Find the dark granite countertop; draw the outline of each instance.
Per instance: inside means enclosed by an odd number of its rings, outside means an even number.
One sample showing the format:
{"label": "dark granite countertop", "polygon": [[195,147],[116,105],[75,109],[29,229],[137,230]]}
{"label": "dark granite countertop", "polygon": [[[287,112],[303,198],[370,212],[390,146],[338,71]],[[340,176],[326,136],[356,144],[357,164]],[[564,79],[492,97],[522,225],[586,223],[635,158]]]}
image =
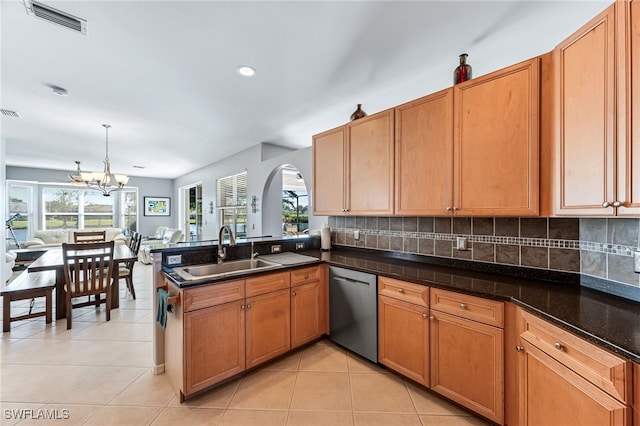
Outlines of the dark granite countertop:
{"label": "dark granite countertop", "polygon": [[[541,279],[537,278],[538,272],[519,268],[518,276],[489,273],[433,264],[415,259],[409,260],[396,257],[388,253],[369,250],[339,248],[331,252],[310,251],[303,254],[316,256],[332,265],[354,269],[436,287],[493,299],[512,302],[551,322],[625,358],[640,364],[640,303],[579,286],[574,274],[559,274],[552,277],[556,281],[551,281],[546,271],[540,271]],[[416,258],[430,260],[422,255]]]}
{"label": "dark granite countertop", "polygon": [[[640,303],[580,286],[580,274],[490,264],[374,250],[340,247],[327,253],[316,249],[300,251],[298,253],[316,258],[329,264],[395,278],[426,285],[497,300],[512,302],[553,323],[625,358],[640,364]],[[208,279],[188,283],[172,272],[171,268],[162,267],[165,274],[180,287],[211,284],[232,277],[226,277],[214,280]],[[211,247],[211,242],[155,247],[153,251],[170,252],[177,250],[183,253],[205,247]],[[305,266],[301,265],[283,265],[280,269]],[[254,274],[250,273],[232,278],[241,278]],[[273,272],[273,268],[263,273]],[[198,263],[207,263],[204,259]]]}

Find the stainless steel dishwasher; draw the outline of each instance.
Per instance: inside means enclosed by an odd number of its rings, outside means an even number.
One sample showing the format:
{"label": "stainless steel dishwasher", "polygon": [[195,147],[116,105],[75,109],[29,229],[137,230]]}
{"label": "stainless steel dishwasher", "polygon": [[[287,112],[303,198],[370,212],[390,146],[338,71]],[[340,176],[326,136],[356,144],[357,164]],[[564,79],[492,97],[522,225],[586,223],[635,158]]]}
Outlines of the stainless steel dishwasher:
{"label": "stainless steel dishwasher", "polygon": [[342,346],[372,361],[377,363],[377,275],[336,267],[330,265],[329,269],[330,315],[330,339]]}

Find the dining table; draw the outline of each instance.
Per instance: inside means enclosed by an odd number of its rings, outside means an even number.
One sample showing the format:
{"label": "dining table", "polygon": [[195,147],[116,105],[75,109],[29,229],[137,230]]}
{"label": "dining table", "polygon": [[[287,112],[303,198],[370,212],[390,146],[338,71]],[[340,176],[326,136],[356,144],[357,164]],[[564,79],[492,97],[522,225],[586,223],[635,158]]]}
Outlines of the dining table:
{"label": "dining table", "polygon": [[[66,318],[66,303],[65,280],[63,256],[61,246],[49,249],[28,266],[27,272],[55,271],[55,286],[56,290],[55,301],[55,315],[56,319],[61,319]],[[117,275],[120,263],[124,263],[130,261],[135,261],[137,257],[126,244],[114,245],[114,260],[116,264],[114,267],[115,276],[112,283],[111,308],[119,308],[119,279]]]}

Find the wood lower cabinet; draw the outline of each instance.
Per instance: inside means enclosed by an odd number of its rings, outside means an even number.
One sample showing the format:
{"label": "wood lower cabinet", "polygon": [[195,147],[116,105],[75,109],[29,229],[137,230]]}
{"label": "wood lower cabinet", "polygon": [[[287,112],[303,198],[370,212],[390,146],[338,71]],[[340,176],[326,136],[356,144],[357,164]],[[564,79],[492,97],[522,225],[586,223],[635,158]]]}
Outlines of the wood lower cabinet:
{"label": "wood lower cabinet", "polygon": [[429,386],[429,324],[428,317],[429,311],[428,307],[412,304],[386,296],[378,295],[378,361],[382,364],[425,386]]}
{"label": "wood lower cabinet", "polygon": [[289,351],[291,347],[290,332],[290,295],[289,288],[246,299],[246,368],[252,368]]}
{"label": "wood lower cabinet", "polygon": [[323,304],[323,287],[318,279],[316,281],[298,286],[292,287],[290,291],[291,301],[291,346],[294,348],[318,338],[324,334],[324,327]]}
{"label": "wood lower cabinet", "polygon": [[378,362],[428,387],[430,370],[429,353],[429,287],[387,277],[381,276],[378,279]]}
{"label": "wood lower cabinet", "polygon": [[184,394],[189,395],[206,388],[227,378],[237,375],[245,370],[245,324],[244,301],[240,300],[186,313],[184,320],[185,331],[184,340],[185,359],[187,363]]}
{"label": "wood lower cabinet", "polygon": [[520,394],[520,425],[538,425],[542,426],[551,425],[617,425],[622,426],[631,424],[631,409],[609,395],[528,342],[524,341],[521,346],[521,351],[519,367]]}
{"label": "wood lower cabinet", "polygon": [[519,308],[517,318],[520,335],[518,344],[510,350],[517,352],[518,372],[519,425],[621,425],[628,426],[632,424],[633,384],[631,363],[541,319]]}
{"label": "wood lower cabinet", "polygon": [[[431,389],[491,420],[502,425],[504,421],[504,334],[502,328],[465,318],[465,308],[459,306],[473,303],[477,306],[487,305],[483,311],[500,311],[503,303],[491,301],[432,288],[431,293],[430,339],[431,362]],[[455,300],[456,296],[462,297],[457,304],[460,316],[448,314],[434,309],[438,299]]]}

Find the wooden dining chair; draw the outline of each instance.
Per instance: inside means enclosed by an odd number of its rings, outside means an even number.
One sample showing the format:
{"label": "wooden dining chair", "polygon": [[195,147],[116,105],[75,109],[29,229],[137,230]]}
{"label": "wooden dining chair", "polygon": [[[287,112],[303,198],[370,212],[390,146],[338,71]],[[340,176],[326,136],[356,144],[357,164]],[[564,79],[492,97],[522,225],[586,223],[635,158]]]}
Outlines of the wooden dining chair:
{"label": "wooden dining chair", "polygon": [[85,243],[102,242],[106,241],[106,231],[78,231],[74,232],[74,243]]}
{"label": "wooden dining chair", "polygon": [[[64,288],[66,300],[66,307],[67,329],[72,327],[72,308],[94,305],[98,307],[103,301],[106,306],[106,320],[110,321],[112,282],[115,273],[114,248],[114,240],[109,242],[87,243],[79,243],[75,244],[67,243],[62,244],[65,283]],[[73,299],[78,297],[95,295],[95,300],[73,304]],[[100,298],[100,294],[106,294],[105,300]]]}
{"label": "wooden dining chair", "polygon": [[135,290],[133,283],[133,269],[134,265],[137,260],[138,253],[141,245],[142,237],[142,233],[134,232],[130,240],[128,246],[136,258],[125,262],[120,264],[118,268],[118,279],[124,279],[126,283],[127,288],[131,294],[134,300],[136,299]]}

